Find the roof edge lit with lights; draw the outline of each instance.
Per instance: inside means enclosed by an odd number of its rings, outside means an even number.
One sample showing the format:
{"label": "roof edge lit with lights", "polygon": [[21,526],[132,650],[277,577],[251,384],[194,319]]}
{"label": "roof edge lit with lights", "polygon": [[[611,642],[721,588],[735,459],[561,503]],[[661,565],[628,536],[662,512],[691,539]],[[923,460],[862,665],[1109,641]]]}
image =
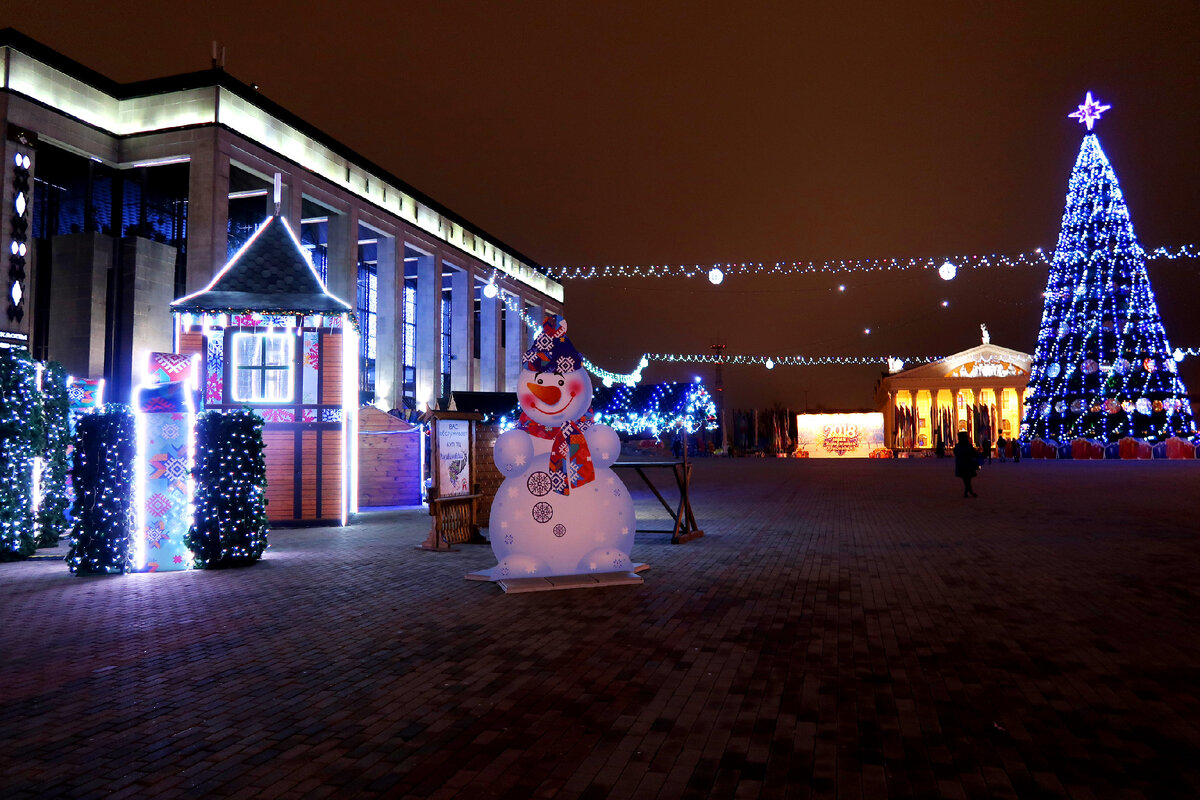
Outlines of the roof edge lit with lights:
{"label": "roof edge lit with lights", "polygon": [[118,83],[11,28],[0,29],[0,90],[19,95],[111,135],[120,137],[217,124],[262,146],[337,187],[364,200],[461,251],[489,267],[559,302],[563,301],[563,285],[545,275],[541,265],[326,134],[219,68],[130,83]]}

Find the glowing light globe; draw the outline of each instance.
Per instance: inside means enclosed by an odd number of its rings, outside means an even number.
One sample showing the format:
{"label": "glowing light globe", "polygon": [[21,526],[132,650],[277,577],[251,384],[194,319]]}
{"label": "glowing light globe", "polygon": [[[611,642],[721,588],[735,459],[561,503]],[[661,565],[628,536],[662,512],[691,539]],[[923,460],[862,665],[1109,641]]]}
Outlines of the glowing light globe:
{"label": "glowing light globe", "polygon": [[950,281],[956,276],[957,270],[956,265],[949,261],[945,261],[940,267],[938,271],[939,276],[944,280]]}
{"label": "glowing light globe", "polygon": [[769,370],[773,370],[775,366],[775,362],[772,359],[768,358],[765,363],[765,367]]}
{"label": "glowing light globe", "polygon": [[498,294],[498,289],[494,283],[490,281],[484,286],[482,291],[484,296],[490,299],[495,298]]}
{"label": "glowing light globe", "polygon": [[722,270],[714,266],[708,273],[708,280],[714,285],[718,285],[723,281],[724,275]]}

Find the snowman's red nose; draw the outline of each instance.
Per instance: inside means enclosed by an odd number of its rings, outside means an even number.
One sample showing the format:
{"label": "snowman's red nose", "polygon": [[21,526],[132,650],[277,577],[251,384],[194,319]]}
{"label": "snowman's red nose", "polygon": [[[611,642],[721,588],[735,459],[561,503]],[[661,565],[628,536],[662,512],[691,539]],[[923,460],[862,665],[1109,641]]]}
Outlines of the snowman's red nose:
{"label": "snowman's red nose", "polygon": [[534,383],[527,383],[527,386],[536,397],[543,402],[552,406],[558,403],[561,397],[562,391],[560,387],[553,385],[545,385]]}

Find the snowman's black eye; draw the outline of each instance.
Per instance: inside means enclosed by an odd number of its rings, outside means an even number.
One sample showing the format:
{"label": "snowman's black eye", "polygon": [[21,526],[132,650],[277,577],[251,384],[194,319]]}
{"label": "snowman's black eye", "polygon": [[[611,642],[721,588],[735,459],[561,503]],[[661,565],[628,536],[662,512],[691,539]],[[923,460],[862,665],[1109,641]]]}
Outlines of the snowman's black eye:
{"label": "snowman's black eye", "polygon": [[539,385],[543,385],[544,381],[542,377],[538,376],[536,380]]}
{"label": "snowman's black eye", "polygon": [[558,384],[559,386],[563,386],[564,384],[564,382],[562,378],[559,378],[558,380]]}

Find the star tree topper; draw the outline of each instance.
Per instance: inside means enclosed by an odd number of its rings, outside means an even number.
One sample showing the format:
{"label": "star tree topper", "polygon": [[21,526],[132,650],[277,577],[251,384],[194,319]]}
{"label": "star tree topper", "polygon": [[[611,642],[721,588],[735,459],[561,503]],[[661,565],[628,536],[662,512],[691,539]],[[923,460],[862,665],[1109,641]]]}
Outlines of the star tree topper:
{"label": "star tree topper", "polygon": [[1090,91],[1087,91],[1084,103],[1078,106],[1078,110],[1068,116],[1079,120],[1079,122],[1086,125],[1088,130],[1091,131],[1095,122],[1099,119],[1102,113],[1110,109],[1111,105],[1102,105],[1098,101],[1094,100]]}

